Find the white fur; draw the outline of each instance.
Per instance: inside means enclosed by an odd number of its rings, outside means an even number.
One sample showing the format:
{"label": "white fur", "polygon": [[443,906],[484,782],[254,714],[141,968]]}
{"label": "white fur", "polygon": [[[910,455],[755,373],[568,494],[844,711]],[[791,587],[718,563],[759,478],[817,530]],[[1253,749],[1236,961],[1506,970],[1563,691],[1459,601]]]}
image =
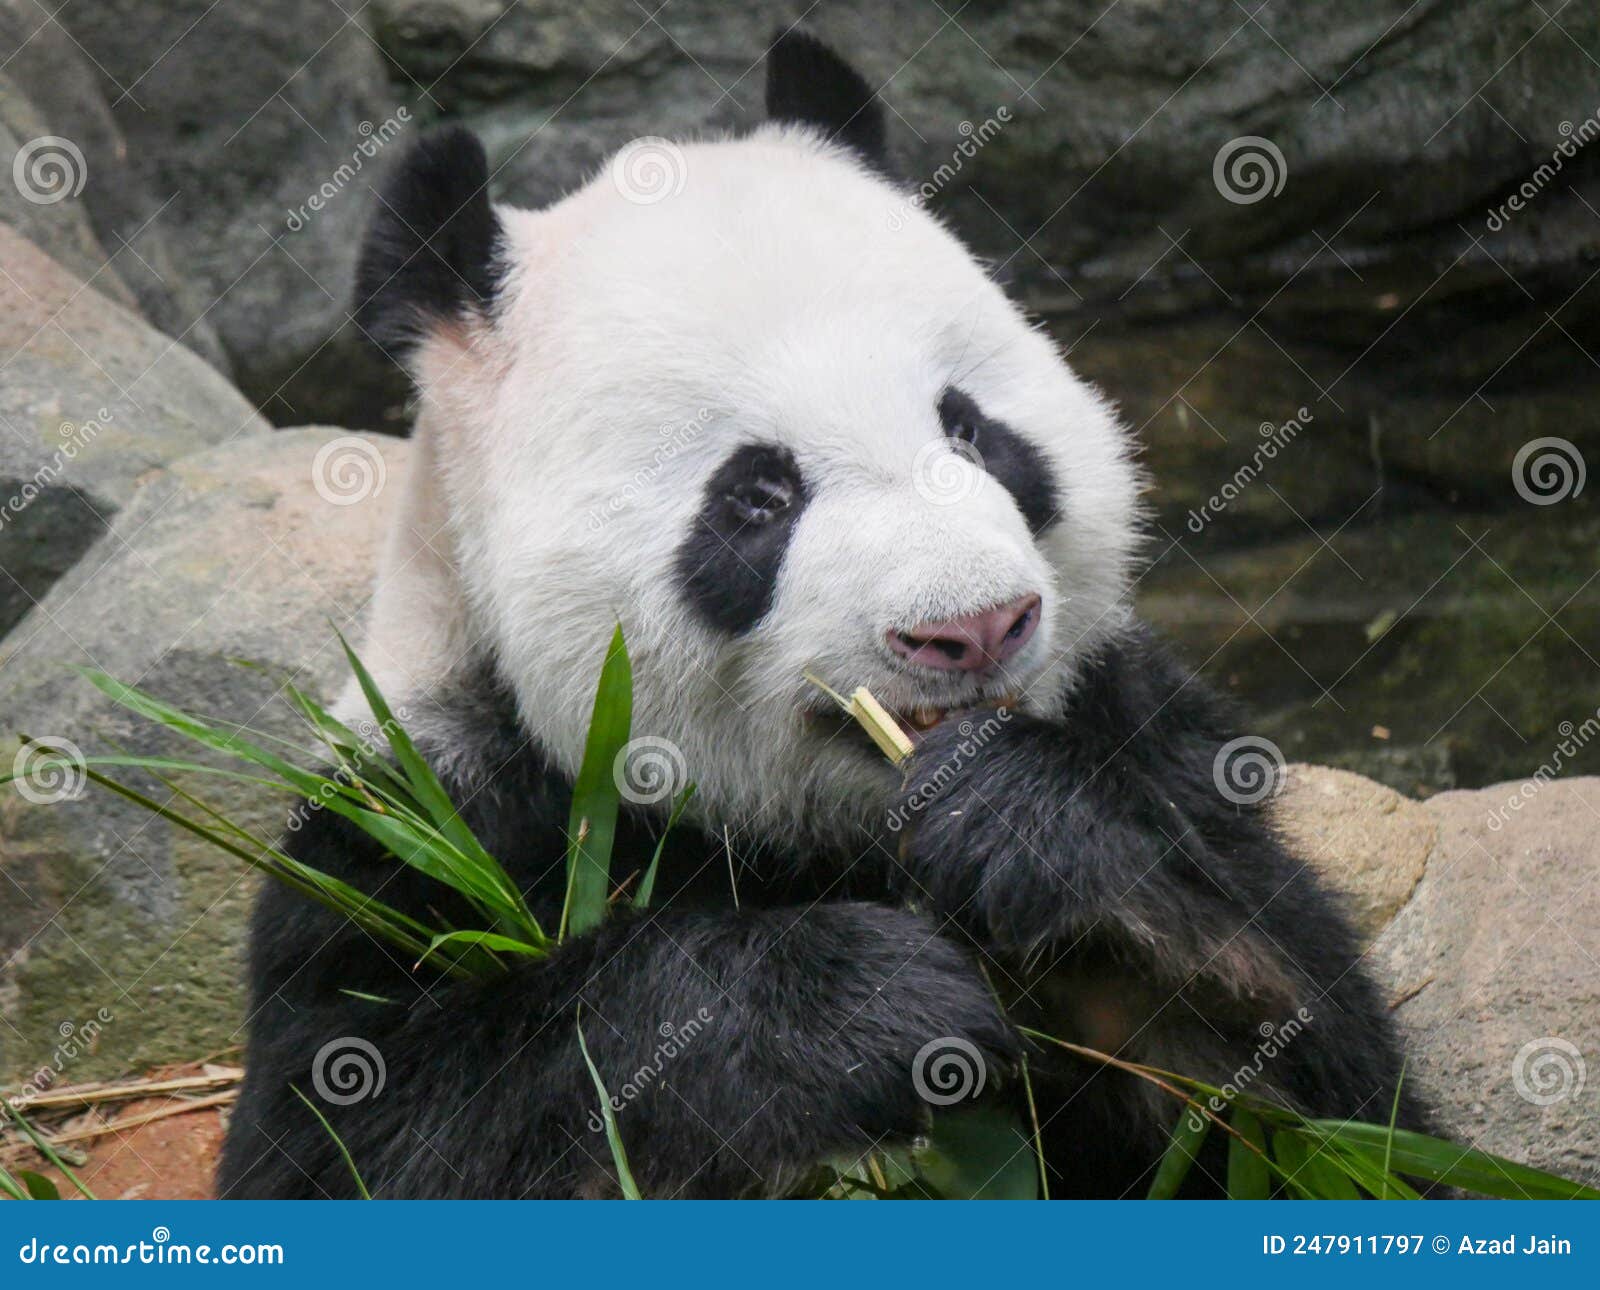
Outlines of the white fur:
{"label": "white fur", "polygon": [[[865,683],[890,706],[949,705],[1014,693],[1033,711],[1056,710],[1084,655],[1123,628],[1141,485],[1125,436],[1104,398],[1074,374],[947,229],[848,156],[801,129],[768,126],[747,139],[685,145],[683,190],[652,205],[630,204],[606,172],[547,211],[500,210],[514,267],[494,326],[443,327],[419,352],[418,473],[386,559],[366,653],[393,701],[445,693],[474,651],[497,659],[529,731],[565,771],[576,771],[604,643],[620,620],[635,667],[634,733],[672,741],[699,786],[698,813],[720,824],[826,835],[880,804],[886,780],[856,746],[827,741],[798,717],[818,696],[801,676],[809,668],[843,691]],[[755,440],[789,447],[811,495],[784,562],[772,611],[752,632],[733,640],[699,623],[685,603],[671,566],[712,473],[733,448]],[[917,452],[943,439],[936,405],[952,383],[1041,449],[1053,467],[1063,505],[1060,521],[1036,544],[1008,492],[985,475],[959,504],[936,506],[916,488]],[[1044,596],[1040,629],[1009,669],[980,692],[959,673],[915,679],[885,649],[886,630],[994,606],[1032,590]]]}

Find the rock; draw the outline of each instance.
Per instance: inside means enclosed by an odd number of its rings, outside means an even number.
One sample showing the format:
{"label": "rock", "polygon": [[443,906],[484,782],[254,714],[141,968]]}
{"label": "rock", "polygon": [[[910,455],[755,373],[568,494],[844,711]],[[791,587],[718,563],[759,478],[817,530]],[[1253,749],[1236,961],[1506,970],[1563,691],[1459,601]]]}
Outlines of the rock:
{"label": "rock", "polygon": [[6,354],[4,382],[0,382],[0,570],[0,633],[13,624],[103,531],[147,472],[177,458],[235,437],[265,432],[267,424],[223,378],[183,347],[74,277],[8,227],[0,226],[0,353]]}
{"label": "rock", "polygon": [[[97,72],[59,22],[41,22],[39,8],[27,0],[0,0],[0,112],[13,138],[0,139],[0,158],[14,165],[16,151],[27,143],[41,148],[29,168],[56,166],[41,173],[55,183],[27,186],[35,191],[31,202],[22,184],[0,185],[1,215],[65,266],[108,296],[138,309],[146,319],[226,374],[228,362],[205,311],[212,299],[176,267],[159,221],[161,210],[131,173],[126,143],[104,98]],[[4,107],[18,108],[18,95],[27,103],[28,115],[16,122]]]}
{"label": "rock", "polygon": [[[1248,704],[1252,731],[1275,741],[1289,759],[1336,762],[1418,797],[1458,783],[1485,784],[1523,772],[1555,745],[1563,722],[1580,721],[1600,704],[1600,678],[1589,655],[1600,632],[1600,582],[1593,578],[1600,520],[1587,494],[1563,503],[1489,514],[1381,513],[1381,522],[1220,552],[1194,546],[1187,533],[1169,534],[1154,545],[1154,565],[1139,584],[1140,607],[1214,683]],[[1578,750],[1567,773],[1600,772],[1600,744]]]}
{"label": "rock", "polygon": [[[1445,1132],[1464,1143],[1595,1184],[1600,1181],[1600,903],[1599,778],[1586,777],[1507,784],[1439,795],[1425,805],[1438,824],[1438,840],[1412,898],[1375,945],[1374,958],[1386,970],[1398,1017],[1408,1036],[1414,1074],[1436,1103]],[[1600,718],[1584,726],[1590,738],[1600,731]]]}
{"label": "rock", "polygon": [[[152,476],[104,537],[0,646],[0,761],[9,771],[19,753],[16,733],[69,739],[91,755],[116,743],[136,752],[205,760],[203,749],[110,705],[67,665],[94,666],[201,713],[229,716],[283,737],[302,734],[277,688],[284,678],[328,700],[347,670],[330,623],[348,628],[366,601],[390,504],[399,493],[408,447],[403,441],[356,439],[341,431],[312,428],[242,439],[179,461]],[[8,784],[0,792],[0,996],[0,1084],[24,1079],[53,1057],[68,1024],[82,1030],[106,1008],[95,1051],[75,1056],[65,1078],[92,1078],[199,1056],[237,1041],[242,1009],[240,946],[253,882],[241,863],[95,786],[62,802],[39,804]],[[261,835],[276,836],[284,820],[284,798],[192,775],[185,785]],[[33,796],[47,798],[68,785],[38,783]],[[363,469],[374,483],[350,491]],[[340,445],[319,464],[318,451],[330,442]],[[362,499],[337,505],[324,496]]]}
{"label": "rock", "polygon": [[[349,424],[376,424],[385,406],[402,402],[404,387],[394,366],[374,355],[348,317],[351,278],[378,155],[409,134],[419,112],[435,110],[420,87],[402,78],[389,85],[383,59],[358,13],[318,0],[266,0],[250,5],[216,5],[207,0],[181,0],[155,7],[141,0],[77,0],[60,19],[101,70],[114,116],[127,141],[128,177],[159,211],[155,226],[180,254],[179,273],[192,281],[206,318],[216,327],[242,390],[276,423],[293,425],[319,417]],[[117,196],[91,183],[84,196],[98,211]]]}
{"label": "rock", "polygon": [[1430,811],[1384,785],[1348,771],[1306,764],[1289,766],[1274,804],[1274,817],[1296,855],[1316,868],[1348,901],[1358,931],[1367,943],[1376,937],[1410,897],[1422,874],[1438,830]]}

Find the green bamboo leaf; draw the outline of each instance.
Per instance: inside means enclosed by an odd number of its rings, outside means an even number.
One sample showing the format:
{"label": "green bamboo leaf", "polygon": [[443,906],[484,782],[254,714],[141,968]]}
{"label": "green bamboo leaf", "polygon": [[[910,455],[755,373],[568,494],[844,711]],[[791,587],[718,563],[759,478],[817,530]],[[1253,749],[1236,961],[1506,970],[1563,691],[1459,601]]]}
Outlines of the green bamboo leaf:
{"label": "green bamboo leaf", "polygon": [[1184,1107],[1172,1132],[1169,1144],[1158,1166],[1146,1198],[1153,1200],[1174,1198],[1185,1180],[1210,1129],[1211,1121],[1202,1111],[1199,1102],[1187,1102]]}
{"label": "green bamboo leaf", "polygon": [[955,1200],[1038,1200],[1039,1180],[1031,1137],[1016,1114],[998,1106],[978,1106],[935,1113],[926,1141],[912,1152],[912,1162],[922,1182],[940,1198]]}
{"label": "green bamboo leaf", "polygon": [[1434,1181],[1490,1196],[1518,1199],[1600,1199],[1600,1190],[1505,1158],[1410,1131],[1380,1125],[1324,1120],[1309,1120],[1305,1128],[1380,1163],[1387,1152],[1393,1172]]}
{"label": "green bamboo leaf", "polygon": [[620,797],[615,765],[630,737],[632,691],[631,668],[620,624],[613,634],[596,689],[583,761],[574,785],[568,825],[568,886],[563,910],[561,935],[579,935],[599,925],[607,913],[611,862]]}
{"label": "green bamboo leaf", "polygon": [[[0,1097],[0,1111],[17,1125],[39,1153],[69,1181],[84,1198],[91,1200],[98,1199],[83,1183],[49,1142],[37,1133],[26,1117],[5,1098]],[[29,1189],[30,1197],[33,1190]]]}
{"label": "green bamboo leaf", "polygon": [[17,1176],[25,1187],[31,1200],[61,1200],[60,1193],[55,1184],[45,1176],[29,1170],[19,1170]]}
{"label": "green bamboo leaf", "polygon": [[633,898],[633,907],[642,910],[648,908],[652,898],[659,865],[667,839],[676,826],[695,791],[696,785],[691,781],[685,787],[676,800],[664,830],[657,842],[650,861]]}
{"label": "green bamboo leaf", "polygon": [[345,1144],[323,1113],[303,1092],[299,1087],[291,1084],[291,1089],[309,1109],[335,1144],[352,1178],[360,1198],[369,1201],[373,1199]]}
{"label": "green bamboo leaf", "polygon": [[1259,1118],[1245,1108],[1237,1106],[1231,1112],[1230,1122],[1238,1137],[1230,1137],[1228,1146],[1227,1193],[1229,1199],[1238,1200],[1269,1199],[1272,1189],[1271,1169],[1266,1156],[1266,1134]]}
{"label": "green bamboo leaf", "polygon": [[481,946],[487,950],[519,954],[527,956],[542,957],[545,952],[542,948],[510,937],[494,933],[472,930],[462,930],[439,934],[428,946],[428,955],[434,954],[446,944],[460,944]]}
{"label": "green bamboo leaf", "polygon": [[639,1200],[642,1196],[633,1177],[617,1124],[609,1092],[588,1050],[581,1025],[581,1006],[576,1027],[580,1051],[600,1099],[600,1109],[610,1150],[624,1199]]}

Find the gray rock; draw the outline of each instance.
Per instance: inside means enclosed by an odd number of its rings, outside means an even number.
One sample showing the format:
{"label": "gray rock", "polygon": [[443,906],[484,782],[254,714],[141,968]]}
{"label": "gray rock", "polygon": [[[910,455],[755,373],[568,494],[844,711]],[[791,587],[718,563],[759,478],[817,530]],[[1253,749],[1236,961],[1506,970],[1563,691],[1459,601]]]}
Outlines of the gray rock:
{"label": "gray rock", "polygon": [[[94,666],[198,712],[225,716],[284,737],[301,734],[278,687],[285,678],[328,700],[347,669],[331,625],[348,629],[366,601],[384,525],[409,450],[404,442],[355,440],[340,430],[304,429],[241,439],[155,472],[107,534],[0,645],[0,763],[11,769],[20,749],[16,734],[69,739],[91,755],[115,744],[137,752],[206,760],[202,749],[112,706],[68,665]],[[253,881],[241,863],[95,786],[57,803],[32,801],[12,785],[0,793],[0,1017],[0,1084],[22,1079],[52,1060],[65,1024],[82,1027],[108,1010],[94,1053],[73,1058],[71,1078],[92,1078],[213,1052],[238,1038],[242,994],[239,950]],[[263,836],[276,836],[284,818],[284,798],[191,776],[185,786]],[[340,445],[319,469],[317,452],[330,442]],[[35,799],[63,786],[38,782]],[[351,491],[363,469],[374,483]],[[362,498],[338,505],[326,497]]]}
{"label": "gray rock", "polygon": [[1594,1184],[1600,1183],[1600,916],[1600,848],[1594,823],[1600,816],[1600,778],[1530,781],[1435,796],[1425,806],[1438,822],[1438,841],[1411,899],[1376,944],[1373,957],[1385,968],[1399,1019],[1408,1033],[1413,1071],[1438,1104],[1445,1130],[1462,1142]]}
{"label": "gray rock", "polygon": [[[227,358],[205,312],[211,300],[189,276],[179,272],[157,218],[160,210],[130,170],[127,145],[101,91],[101,78],[62,25],[41,20],[42,11],[28,0],[0,0],[0,87],[0,103],[14,105],[19,94],[32,112],[22,121],[7,120],[9,138],[0,141],[0,158],[11,164],[18,148],[46,135],[63,141],[53,151],[67,159],[73,177],[65,192],[82,183],[82,192],[44,203],[27,201],[16,183],[0,184],[5,217],[38,245],[105,294],[139,309],[145,318],[226,373]],[[84,225],[93,226],[86,241]]]}
{"label": "gray rock", "polygon": [[146,473],[174,459],[235,437],[259,434],[269,427],[235,389],[190,351],[79,280],[8,227],[0,226],[0,352],[7,356],[0,391],[0,607],[0,631],[7,629],[99,537]]}
{"label": "gray rock", "polygon": [[[244,6],[185,0],[153,7],[144,0],[77,0],[60,19],[98,65],[114,116],[127,141],[127,177],[156,212],[152,226],[177,253],[179,273],[195,285],[190,299],[217,330],[242,390],[277,424],[299,424],[318,417],[370,425],[404,393],[394,367],[373,355],[348,319],[353,264],[379,154],[413,128],[396,115],[428,103],[423,89],[401,76],[389,84],[383,57],[366,30],[367,18],[323,0],[269,0]],[[117,194],[90,184],[84,197],[100,213]]]}

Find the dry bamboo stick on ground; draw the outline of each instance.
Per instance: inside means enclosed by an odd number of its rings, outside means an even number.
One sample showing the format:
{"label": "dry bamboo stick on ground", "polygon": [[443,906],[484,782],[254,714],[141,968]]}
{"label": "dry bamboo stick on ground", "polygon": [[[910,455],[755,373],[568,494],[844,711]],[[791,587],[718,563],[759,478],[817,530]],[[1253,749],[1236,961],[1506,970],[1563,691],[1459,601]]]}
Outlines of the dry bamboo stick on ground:
{"label": "dry bamboo stick on ground", "polygon": [[88,1105],[109,1101],[132,1100],[171,1093],[188,1092],[224,1087],[241,1081],[244,1073],[241,1068],[229,1068],[212,1074],[180,1077],[142,1082],[103,1082],[64,1087],[29,1098],[22,1109],[31,1112],[43,1109]]}
{"label": "dry bamboo stick on ground", "polygon": [[108,1135],[191,1112],[225,1105],[237,1100],[239,1089],[230,1089],[198,1098],[177,1101],[168,1106],[53,1136],[43,1135],[52,1147],[58,1147],[65,1144],[89,1141]]}

